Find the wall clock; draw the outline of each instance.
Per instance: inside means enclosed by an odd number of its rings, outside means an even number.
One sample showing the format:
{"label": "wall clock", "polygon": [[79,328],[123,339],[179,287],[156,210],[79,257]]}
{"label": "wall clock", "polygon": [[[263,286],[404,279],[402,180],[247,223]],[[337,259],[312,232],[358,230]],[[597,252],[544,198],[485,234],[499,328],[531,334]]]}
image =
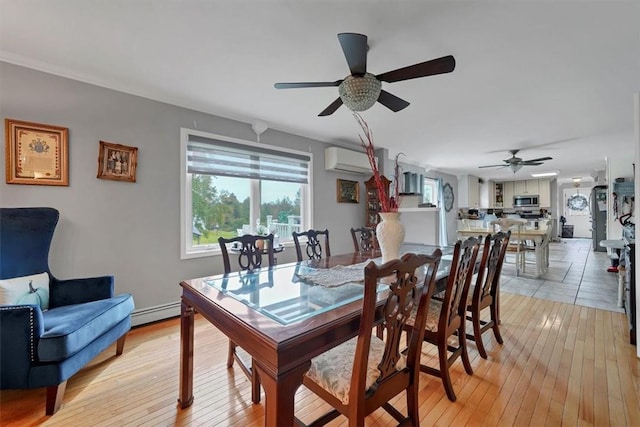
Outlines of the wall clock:
{"label": "wall clock", "polygon": [[453,190],[450,184],[446,183],[443,187],[443,199],[444,207],[446,212],[450,212],[453,207],[454,199],[454,195]]}

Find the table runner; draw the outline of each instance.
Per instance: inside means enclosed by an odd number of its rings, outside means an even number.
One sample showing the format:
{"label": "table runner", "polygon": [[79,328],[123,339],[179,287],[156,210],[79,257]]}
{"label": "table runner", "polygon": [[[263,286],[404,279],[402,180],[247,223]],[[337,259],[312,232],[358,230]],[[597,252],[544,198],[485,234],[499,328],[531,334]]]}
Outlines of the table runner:
{"label": "table runner", "polygon": [[362,282],[364,281],[364,267],[370,262],[375,260],[370,259],[366,261],[356,264],[344,266],[340,265],[326,269],[311,269],[310,271],[300,272],[296,273],[297,277],[307,283],[327,287],[334,287],[343,285],[347,283]]}

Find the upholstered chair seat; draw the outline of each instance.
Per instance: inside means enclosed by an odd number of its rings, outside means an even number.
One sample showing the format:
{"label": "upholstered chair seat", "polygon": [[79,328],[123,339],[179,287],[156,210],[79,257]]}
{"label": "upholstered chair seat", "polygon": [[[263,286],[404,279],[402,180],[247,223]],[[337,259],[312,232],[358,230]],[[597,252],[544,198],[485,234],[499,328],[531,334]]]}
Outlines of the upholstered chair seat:
{"label": "upholstered chair seat", "polygon": [[[435,286],[435,278],[442,252],[437,248],[432,255],[405,254],[400,258],[378,266],[371,260],[364,269],[365,276],[363,301],[358,336],[312,359],[310,368],[303,378],[303,384],[334,408],[308,424],[297,419],[298,425],[325,425],[341,415],[348,417],[350,426],[364,426],[364,418],[381,407],[403,425],[420,426],[418,391],[420,349],[423,341],[425,312]],[[387,296],[381,307],[378,303],[379,285],[383,281],[388,285]],[[403,413],[393,405],[394,396],[404,395],[406,403]],[[415,306],[418,307],[414,326],[406,327],[406,322]],[[380,339],[371,332],[375,324],[380,325],[385,339]],[[410,329],[406,348],[401,343],[402,330]],[[424,276],[423,284],[419,287],[418,268]]]}
{"label": "upholstered chair seat", "polygon": [[[357,336],[311,360],[311,367],[305,376],[317,383],[328,392],[336,397],[345,405],[349,403],[349,394],[353,369],[353,364],[357,342]],[[380,376],[379,364],[382,359],[385,348],[384,340],[372,335],[370,346],[366,378],[366,390],[369,390]],[[402,354],[395,366],[396,370],[400,371],[406,367],[406,357]]]}
{"label": "upholstered chair seat", "polygon": [[[429,302],[429,307],[427,313],[425,325],[425,330],[427,331],[436,332],[438,328],[439,317],[442,306],[442,301],[432,298]],[[407,326],[413,326],[415,318],[417,314],[417,306],[412,310],[411,317],[407,321]]]}

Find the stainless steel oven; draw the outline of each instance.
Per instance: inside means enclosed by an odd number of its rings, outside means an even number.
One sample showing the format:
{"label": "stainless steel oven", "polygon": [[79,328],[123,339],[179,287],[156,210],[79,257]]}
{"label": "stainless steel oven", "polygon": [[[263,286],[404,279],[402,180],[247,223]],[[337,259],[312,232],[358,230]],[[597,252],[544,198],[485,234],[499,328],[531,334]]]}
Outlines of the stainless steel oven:
{"label": "stainless steel oven", "polygon": [[513,207],[539,207],[539,195],[514,195]]}

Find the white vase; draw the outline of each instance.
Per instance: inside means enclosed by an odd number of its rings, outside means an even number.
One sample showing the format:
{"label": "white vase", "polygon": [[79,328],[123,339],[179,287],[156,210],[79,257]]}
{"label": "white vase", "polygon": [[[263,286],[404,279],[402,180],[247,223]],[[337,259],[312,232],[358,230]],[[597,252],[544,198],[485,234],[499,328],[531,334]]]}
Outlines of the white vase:
{"label": "white vase", "polygon": [[382,256],[382,264],[391,260],[400,258],[400,248],[404,240],[405,234],[405,230],[404,226],[400,221],[400,213],[396,212],[388,212],[384,213],[379,213],[381,220],[376,227],[376,233]]}

